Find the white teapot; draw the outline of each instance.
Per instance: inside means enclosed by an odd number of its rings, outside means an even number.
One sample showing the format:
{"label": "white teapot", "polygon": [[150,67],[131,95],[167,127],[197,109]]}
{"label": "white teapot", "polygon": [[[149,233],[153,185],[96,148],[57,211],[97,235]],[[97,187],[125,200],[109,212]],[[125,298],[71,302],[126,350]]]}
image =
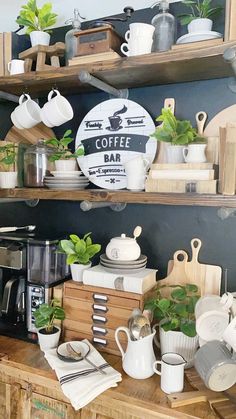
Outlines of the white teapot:
{"label": "white teapot", "polygon": [[116,237],[111,239],[106,248],[106,257],[112,260],[127,261],[132,261],[136,260],[140,257],[141,253],[141,249],[136,240],[136,238],[140,236],[142,229],[139,225],[134,230],[133,235],[134,233],[134,238],[128,237],[123,233],[120,237]]}

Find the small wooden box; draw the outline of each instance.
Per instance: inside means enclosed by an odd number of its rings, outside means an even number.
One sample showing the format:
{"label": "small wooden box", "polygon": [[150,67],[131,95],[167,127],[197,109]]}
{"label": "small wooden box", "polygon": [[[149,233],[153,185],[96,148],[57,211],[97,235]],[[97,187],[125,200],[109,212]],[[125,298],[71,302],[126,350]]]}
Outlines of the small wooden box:
{"label": "small wooden box", "polygon": [[[66,318],[63,323],[64,341],[84,339],[88,339],[98,350],[118,355],[121,355],[116,344],[114,335],[117,327],[122,326],[127,326],[127,321],[130,316],[133,309],[138,308],[143,309],[145,301],[150,298],[155,288],[142,295],[138,294],[119,291],[111,289],[90,286],[78,284],[74,281],[66,281],[64,287],[63,305],[66,314]],[[120,335],[121,339],[126,340],[125,336]]]}
{"label": "small wooden box", "polygon": [[120,46],[124,40],[113,28],[109,27],[102,27],[100,28],[96,28],[85,30],[75,33],[77,40],[77,49],[76,56],[80,56],[101,53],[111,51],[120,52]]}

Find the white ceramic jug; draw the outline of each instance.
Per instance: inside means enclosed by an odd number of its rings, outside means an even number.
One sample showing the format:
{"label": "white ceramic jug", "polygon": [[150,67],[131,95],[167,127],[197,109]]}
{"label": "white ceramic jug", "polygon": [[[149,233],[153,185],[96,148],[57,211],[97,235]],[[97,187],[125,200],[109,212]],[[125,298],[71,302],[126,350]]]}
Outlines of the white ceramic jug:
{"label": "white ceramic jug", "polygon": [[[122,356],[122,365],[125,372],[131,377],[137,379],[145,379],[151,377],[154,373],[153,368],[153,364],[156,360],[153,349],[153,340],[155,332],[141,339],[133,341],[131,340],[130,335],[129,329],[125,327],[118,327],[115,332],[115,339]],[[119,341],[118,334],[122,332],[126,333],[128,341],[126,351],[125,353]]]}

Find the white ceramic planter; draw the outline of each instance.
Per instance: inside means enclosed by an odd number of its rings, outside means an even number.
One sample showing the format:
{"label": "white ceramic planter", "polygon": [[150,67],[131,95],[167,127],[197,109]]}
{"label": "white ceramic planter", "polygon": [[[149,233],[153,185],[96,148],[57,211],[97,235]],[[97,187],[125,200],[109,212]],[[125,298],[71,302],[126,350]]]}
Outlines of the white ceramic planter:
{"label": "white ceramic planter", "polygon": [[87,269],[91,267],[91,261],[90,263],[86,265],[78,264],[71,264],[70,266],[72,277],[73,280],[77,282],[83,282],[83,272]]}
{"label": "white ceramic planter", "polygon": [[69,159],[65,160],[61,159],[62,160],[56,160],[55,163],[56,171],[72,171],[77,170],[77,161],[74,159]]}
{"label": "white ceramic planter", "polygon": [[184,162],[184,158],[183,153],[184,146],[180,145],[167,145],[166,148],[166,162],[175,164],[182,163]]}
{"label": "white ceramic planter", "polygon": [[190,33],[194,33],[207,32],[212,30],[213,22],[211,19],[205,18],[198,18],[193,20],[189,23],[188,28],[188,32]]}
{"label": "white ceramic planter", "polygon": [[17,187],[18,183],[17,178],[17,171],[13,171],[15,172],[0,172],[0,188],[4,188],[8,189],[9,188],[13,188]]}
{"label": "white ceramic planter", "polygon": [[40,31],[32,31],[30,34],[30,38],[32,47],[38,45],[43,45],[48,46],[50,43],[50,34],[46,33],[48,32]]}
{"label": "white ceramic planter", "polygon": [[159,326],[159,335],[160,341],[154,338],[154,340],[157,346],[160,347],[162,355],[169,352],[176,353],[180,355],[185,359],[186,363],[185,368],[189,368],[193,366],[194,360],[194,356],[196,352],[199,345],[198,336],[193,337],[189,337],[185,335],[179,331],[171,331],[165,332],[163,328]]}
{"label": "white ceramic planter", "polygon": [[38,329],[37,333],[38,335],[38,342],[41,350],[44,351],[51,349],[57,348],[59,341],[61,330],[58,326],[54,326],[57,330],[57,332],[52,334],[42,334],[40,331],[45,328],[42,328]]}

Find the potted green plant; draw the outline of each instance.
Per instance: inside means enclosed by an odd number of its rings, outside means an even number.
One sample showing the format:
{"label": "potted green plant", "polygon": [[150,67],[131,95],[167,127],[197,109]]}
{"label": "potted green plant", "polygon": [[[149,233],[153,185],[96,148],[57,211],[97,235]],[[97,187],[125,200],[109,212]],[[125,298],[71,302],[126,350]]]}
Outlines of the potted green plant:
{"label": "potted green plant", "polygon": [[184,163],[184,149],[186,145],[193,143],[206,143],[206,138],[198,136],[196,129],[192,127],[191,122],[187,120],[178,120],[171,111],[172,110],[163,108],[161,115],[156,118],[156,122],[162,122],[162,126],[157,126],[155,132],[151,135],[159,141],[166,143],[169,147],[166,147],[166,158],[168,163]]}
{"label": "potted green plant", "polygon": [[17,172],[15,169],[17,154],[17,145],[13,143],[8,143],[1,146],[0,144],[0,162],[2,165],[2,169],[0,172],[0,187],[3,188],[15,188],[17,185]]}
{"label": "potted green plant", "polygon": [[35,321],[35,325],[38,330],[38,338],[41,351],[42,350],[52,349],[57,347],[59,341],[61,330],[59,326],[55,326],[54,323],[55,320],[61,320],[61,321],[65,319],[65,312],[63,308],[59,306],[59,301],[56,299],[52,299],[50,304],[41,304],[38,309],[36,309],[34,313]]}
{"label": "potted green plant", "polygon": [[224,8],[220,6],[212,7],[212,0],[183,0],[182,2],[186,7],[190,9],[189,13],[179,15],[181,25],[188,25],[188,33],[197,32],[206,32],[211,31],[213,23],[212,19],[220,15],[223,9]]}
{"label": "potted green plant", "polygon": [[91,237],[91,231],[83,236],[83,238],[79,238],[77,235],[73,234],[69,235],[69,240],[61,240],[59,243],[58,251],[67,255],[66,264],[70,265],[72,277],[73,281],[82,282],[83,276],[83,271],[91,267],[91,260],[101,249],[101,244],[93,244]]}
{"label": "potted green plant", "polygon": [[[198,346],[198,338],[196,330],[195,309],[195,305],[200,297],[198,294],[198,287],[193,284],[187,284],[183,285],[177,285],[169,286],[168,289],[171,290],[170,294],[170,298],[166,298],[162,295],[162,289],[168,287],[164,286],[158,288],[156,296],[148,301],[145,306],[145,308],[151,310],[154,319],[158,321],[161,353],[172,352],[176,352],[183,356],[187,363],[186,366],[188,368],[193,365],[193,358]],[[159,345],[158,341],[155,342]]]}
{"label": "potted green plant", "polygon": [[54,147],[55,151],[49,158],[49,161],[55,162],[56,170],[59,171],[71,171],[76,170],[77,164],[76,158],[84,154],[83,148],[78,148],[73,154],[68,147],[73,141],[73,139],[71,136],[73,130],[66,130],[62,138],[58,139],[57,138],[53,138],[46,140],[45,144]]}
{"label": "potted green plant", "polygon": [[52,26],[56,23],[57,18],[57,14],[52,12],[52,3],[45,3],[40,9],[37,5],[36,0],[28,0],[27,4],[22,6],[20,12],[19,16],[17,18],[16,22],[20,25],[26,28],[26,33],[30,35],[31,42],[32,46],[39,45],[49,45],[50,41],[50,36],[48,28]]}

